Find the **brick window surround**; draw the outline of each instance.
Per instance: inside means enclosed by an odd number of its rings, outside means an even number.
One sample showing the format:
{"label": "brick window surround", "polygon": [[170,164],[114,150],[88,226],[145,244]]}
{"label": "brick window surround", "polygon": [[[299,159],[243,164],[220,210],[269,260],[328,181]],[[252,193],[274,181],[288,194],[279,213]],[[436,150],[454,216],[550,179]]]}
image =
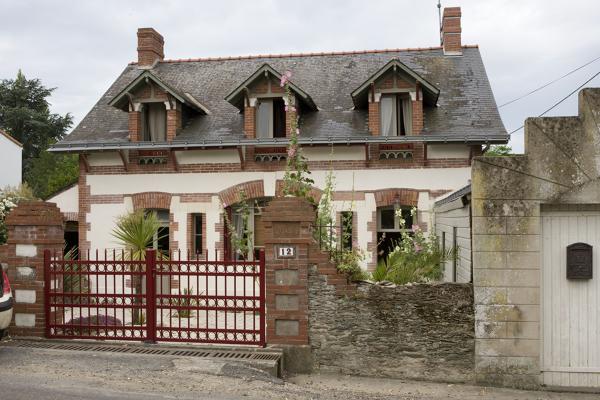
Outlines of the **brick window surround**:
{"label": "brick window surround", "polygon": [[131,195],[134,210],[145,209],[163,209],[170,210],[171,199],[172,195],[170,193],[160,192],[142,192]]}

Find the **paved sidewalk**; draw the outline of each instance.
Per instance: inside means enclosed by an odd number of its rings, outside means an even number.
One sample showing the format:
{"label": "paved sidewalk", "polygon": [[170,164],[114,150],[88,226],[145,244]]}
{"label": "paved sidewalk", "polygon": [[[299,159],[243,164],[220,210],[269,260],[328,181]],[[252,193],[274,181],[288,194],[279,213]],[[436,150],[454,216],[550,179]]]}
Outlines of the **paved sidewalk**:
{"label": "paved sidewalk", "polygon": [[234,362],[186,357],[110,353],[64,350],[47,350],[0,345],[0,398],[13,400],[46,399],[87,399],[94,400],[117,399],[133,400],[142,399],[207,399],[224,400],[245,399],[288,400],[335,399],[455,399],[459,400],[482,399],[512,400],[517,399],[549,399],[582,400],[598,399],[600,395],[564,393],[532,392],[419,382],[409,382],[387,379],[375,379],[330,375],[304,375],[292,377],[285,382],[266,373]]}

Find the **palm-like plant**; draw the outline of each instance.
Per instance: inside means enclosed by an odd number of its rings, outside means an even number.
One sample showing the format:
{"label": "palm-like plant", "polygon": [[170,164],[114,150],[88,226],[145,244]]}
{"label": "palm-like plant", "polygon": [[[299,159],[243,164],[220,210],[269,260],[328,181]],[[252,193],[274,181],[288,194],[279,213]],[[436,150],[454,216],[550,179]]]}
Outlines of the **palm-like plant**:
{"label": "palm-like plant", "polygon": [[112,232],[113,237],[117,239],[118,243],[126,249],[125,257],[133,261],[145,261],[146,250],[152,247],[155,235],[161,226],[157,214],[154,212],[147,213],[142,210],[139,210],[132,213],[121,216],[117,220],[116,228]]}
{"label": "palm-like plant", "polygon": [[[161,226],[160,222],[156,213],[152,212],[147,213],[143,210],[139,210],[132,213],[121,216],[117,220],[116,228],[112,230],[112,235],[125,250],[123,254],[124,258],[133,261],[146,261],[146,249],[151,248],[156,234]],[[135,274],[132,278],[132,285],[136,294],[142,293],[143,281],[140,274]],[[143,317],[139,308],[132,309],[132,318],[134,324],[142,324]],[[138,264],[130,264],[132,271],[138,272],[142,270],[142,262]],[[139,304],[142,301],[136,296],[132,302]],[[167,256],[161,255],[160,258],[163,259]]]}

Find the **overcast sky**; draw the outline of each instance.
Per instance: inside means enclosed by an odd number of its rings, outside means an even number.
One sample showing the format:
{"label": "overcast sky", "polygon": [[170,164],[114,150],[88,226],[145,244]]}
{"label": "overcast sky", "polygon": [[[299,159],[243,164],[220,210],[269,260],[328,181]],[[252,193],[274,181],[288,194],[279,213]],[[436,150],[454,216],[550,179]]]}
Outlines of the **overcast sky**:
{"label": "overcast sky", "polygon": [[[277,1],[273,0],[163,1],[52,1],[0,0],[0,79],[15,77],[19,68],[30,78],[39,77],[45,85],[57,88],[51,99],[52,111],[63,114],[70,111],[78,123],[127,64],[136,59],[136,28],[153,26],[165,37],[165,58],[180,58],[277,53],[439,46],[437,0],[325,0]],[[446,0],[442,6],[462,6],[463,44],[478,44],[498,105],[503,103],[558,77],[600,55],[600,8],[595,0]],[[600,60],[536,94],[499,110],[508,131],[518,128],[526,117],[539,114],[600,70]],[[577,100],[575,95],[548,115],[574,115],[577,111]],[[515,150],[523,151],[521,131],[514,135],[511,144]],[[587,86],[600,86],[599,76]]]}

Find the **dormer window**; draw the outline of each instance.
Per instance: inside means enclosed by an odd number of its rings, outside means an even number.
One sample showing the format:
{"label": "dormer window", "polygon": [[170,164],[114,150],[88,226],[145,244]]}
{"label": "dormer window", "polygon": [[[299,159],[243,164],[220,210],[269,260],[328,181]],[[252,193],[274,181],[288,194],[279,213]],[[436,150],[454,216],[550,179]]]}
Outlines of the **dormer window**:
{"label": "dormer window", "polygon": [[240,110],[244,118],[244,133],[247,139],[287,138],[286,126],[287,122],[299,118],[301,111],[302,115],[319,110],[311,97],[291,80],[286,81],[292,94],[290,103],[287,112],[284,101],[285,91],[280,84],[282,75],[267,64],[264,64],[249,77],[235,88],[225,99],[232,105]]}
{"label": "dormer window", "polygon": [[401,136],[410,135],[412,132],[412,105],[410,96],[407,94],[386,94],[381,97],[380,104],[381,126],[381,132],[382,136]]}
{"label": "dormer window", "polygon": [[266,98],[264,99],[259,99],[257,106],[257,123],[256,125],[258,138],[286,138],[286,120],[285,105],[282,98]]}
{"label": "dormer window", "polygon": [[161,102],[154,102],[150,103],[144,103],[142,107],[142,141],[159,142],[165,142],[167,139],[167,113],[165,104]]}

